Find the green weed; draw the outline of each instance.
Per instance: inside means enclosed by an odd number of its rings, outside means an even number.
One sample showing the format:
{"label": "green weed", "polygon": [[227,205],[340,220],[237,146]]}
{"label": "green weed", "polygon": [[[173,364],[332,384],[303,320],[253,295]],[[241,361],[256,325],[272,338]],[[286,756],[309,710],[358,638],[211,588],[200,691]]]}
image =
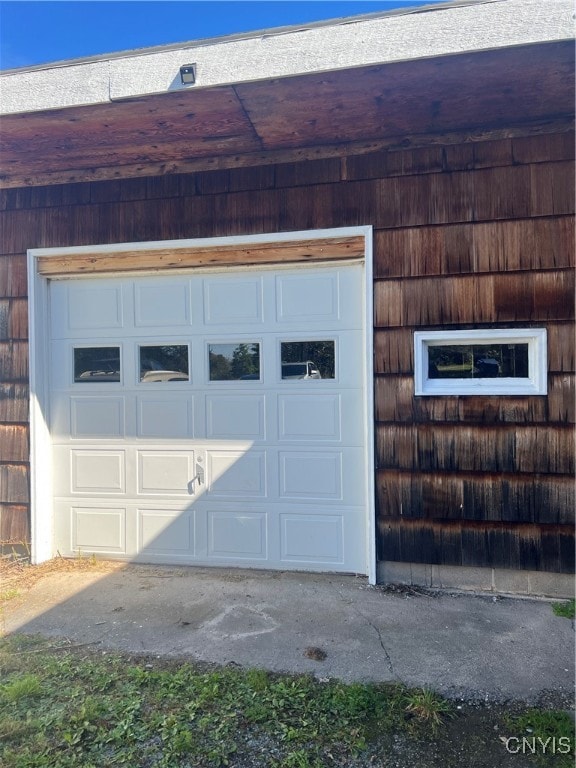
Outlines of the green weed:
{"label": "green weed", "polygon": [[409,715],[413,716],[419,725],[423,724],[429,726],[435,733],[443,722],[443,718],[452,716],[453,712],[452,705],[447,701],[434,692],[428,689],[418,689],[405,694],[405,710]]}
{"label": "green weed", "polygon": [[39,695],[41,691],[41,684],[39,678],[35,675],[25,675],[14,680],[0,687],[0,697],[10,702],[14,702]]}
{"label": "green weed", "polygon": [[536,755],[536,763],[542,765],[549,765],[551,759],[555,768],[573,768],[576,751],[575,732],[575,725],[573,716],[564,711],[558,710],[544,710],[532,708],[507,720],[507,725],[517,739],[526,738],[529,746],[533,744]]}
{"label": "green weed", "polygon": [[323,768],[323,765],[317,757],[311,756],[305,750],[298,750],[289,753],[278,762],[274,762],[274,768]]}
{"label": "green weed", "polygon": [[552,608],[555,615],[561,617],[562,617],[574,620],[576,612],[576,600],[572,598],[572,600],[560,603],[553,604]]}
{"label": "green weed", "polygon": [[528,731],[533,732],[536,737],[552,736],[573,738],[574,734],[574,720],[566,711],[550,710],[543,710],[532,708],[512,719],[512,722],[517,729],[521,731]]}

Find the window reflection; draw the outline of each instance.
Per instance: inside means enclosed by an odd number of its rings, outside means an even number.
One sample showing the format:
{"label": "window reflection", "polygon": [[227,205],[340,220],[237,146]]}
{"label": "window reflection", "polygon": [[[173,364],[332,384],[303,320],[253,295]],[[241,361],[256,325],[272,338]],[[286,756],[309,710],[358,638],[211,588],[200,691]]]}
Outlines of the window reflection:
{"label": "window reflection", "polygon": [[260,380],[260,343],[247,342],[238,344],[234,343],[209,344],[209,377],[211,381]]}
{"label": "window reflection", "polygon": [[162,345],[160,346],[140,346],[140,382],[147,383],[183,381],[189,381],[188,345]]}
{"label": "window reflection", "polygon": [[281,376],[283,380],[298,379],[335,379],[335,345],[333,340],[316,341],[281,342]]}
{"label": "window reflection", "polygon": [[74,383],[120,382],[120,347],[83,347],[74,349]]}
{"label": "window reflection", "polygon": [[518,344],[446,345],[428,345],[428,378],[433,379],[502,378],[527,378],[529,365],[528,356],[528,343]]}

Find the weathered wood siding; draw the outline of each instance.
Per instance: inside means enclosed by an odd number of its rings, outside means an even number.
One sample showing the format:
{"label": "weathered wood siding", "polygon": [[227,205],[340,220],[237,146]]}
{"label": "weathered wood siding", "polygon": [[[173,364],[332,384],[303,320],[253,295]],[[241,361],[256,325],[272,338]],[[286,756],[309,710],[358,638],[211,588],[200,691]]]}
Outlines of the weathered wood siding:
{"label": "weathered wood siding", "polygon": [[[574,133],[560,133],[443,145],[358,155],[254,167],[124,180],[3,190],[0,198],[0,539],[20,540],[29,537],[26,280],[25,253],[30,248],[250,234],[371,224],[374,228],[376,471],[379,559],[560,571],[573,570],[575,371],[574,328]],[[414,329],[490,327],[547,327],[549,354],[549,393],[547,397],[414,397],[412,336]]]}

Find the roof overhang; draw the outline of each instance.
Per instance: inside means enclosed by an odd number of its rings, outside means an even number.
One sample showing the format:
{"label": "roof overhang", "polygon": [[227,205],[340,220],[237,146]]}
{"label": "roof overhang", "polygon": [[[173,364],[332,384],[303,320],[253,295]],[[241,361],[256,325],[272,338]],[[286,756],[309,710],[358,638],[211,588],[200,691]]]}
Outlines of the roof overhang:
{"label": "roof overhang", "polygon": [[[562,0],[492,0],[431,8],[430,12],[363,18],[274,35],[230,39],[186,47],[6,73],[2,78],[0,186],[14,187],[152,175],[329,156],[347,151],[366,152],[380,146],[399,147],[437,140],[512,130],[517,126],[570,125],[574,115],[574,50],[570,1]],[[182,87],[178,68],[190,62],[197,65],[197,85]]]}

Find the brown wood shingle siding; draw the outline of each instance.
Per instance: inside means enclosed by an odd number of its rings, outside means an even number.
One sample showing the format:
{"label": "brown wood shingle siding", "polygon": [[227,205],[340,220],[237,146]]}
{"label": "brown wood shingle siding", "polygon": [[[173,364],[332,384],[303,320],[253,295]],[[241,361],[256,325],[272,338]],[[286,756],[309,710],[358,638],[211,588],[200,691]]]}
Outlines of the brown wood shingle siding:
{"label": "brown wood shingle siding", "polygon": [[571,572],[565,565],[573,560],[574,536],[571,526],[482,522],[401,520],[379,519],[379,559],[449,565],[506,568],[560,572]]}
{"label": "brown wood shingle siding", "polygon": [[496,323],[535,322],[570,319],[573,313],[574,285],[574,273],[571,269],[546,272],[534,272],[481,275],[454,276],[449,280],[444,276],[381,281],[375,282],[375,324],[376,328],[463,325],[483,326]]}
{"label": "brown wood shingle siding", "polygon": [[29,407],[29,389],[28,384],[20,383],[0,383],[0,423],[4,426],[11,423],[26,423],[28,419]]}
{"label": "brown wood shingle siding", "polygon": [[380,468],[409,471],[413,473],[434,471],[443,472],[474,472],[561,475],[573,475],[574,471],[572,430],[563,426],[533,426],[502,424],[496,426],[483,424],[481,430],[477,422],[472,426],[453,423],[435,424],[400,425],[394,424],[378,424],[376,431],[376,445]]}
{"label": "brown wood shingle siding", "polygon": [[456,275],[557,269],[573,267],[575,263],[574,222],[572,216],[498,221],[494,222],[406,228],[376,231],[374,239],[374,278],[409,277],[421,277],[451,274]]}
{"label": "brown wood shingle siding", "polygon": [[548,378],[548,396],[515,396],[499,397],[487,396],[461,397],[453,396],[431,397],[414,397],[414,378],[410,375],[397,375],[377,376],[375,380],[375,416],[377,422],[391,422],[397,424],[451,424],[488,425],[501,424],[568,425],[576,423],[576,377],[572,374],[551,374]]}
{"label": "brown wood shingle siding", "polygon": [[[307,161],[144,178],[5,190],[0,192],[0,538],[27,537],[28,493],[26,249],[262,233],[372,224],[374,228],[376,471],[379,558],[388,560],[566,571],[573,569],[575,373],[574,328],[574,134],[567,132],[524,136],[349,155]],[[548,332],[549,391],[546,397],[414,397],[412,331],[421,328],[495,327],[545,327]]]}
{"label": "brown wood shingle siding", "polygon": [[571,524],[571,511],[576,501],[574,485],[572,477],[553,477],[536,474],[531,476],[484,472],[475,474],[429,472],[413,473],[382,470],[377,473],[377,496],[382,520],[414,519],[507,522],[524,522],[548,524]]}

